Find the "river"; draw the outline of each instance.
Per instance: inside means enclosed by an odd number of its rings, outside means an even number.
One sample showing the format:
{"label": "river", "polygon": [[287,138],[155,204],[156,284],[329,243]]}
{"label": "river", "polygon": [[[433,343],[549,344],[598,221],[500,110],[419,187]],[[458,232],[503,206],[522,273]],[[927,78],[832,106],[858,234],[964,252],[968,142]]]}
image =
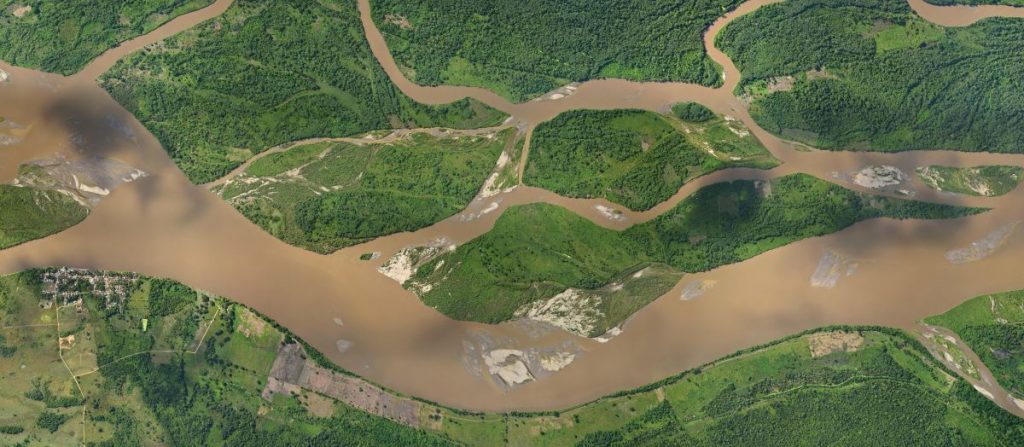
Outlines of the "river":
{"label": "river", "polygon": [[[741,349],[813,327],[832,324],[875,324],[915,329],[919,320],[980,294],[1024,288],[1024,276],[1017,273],[1024,250],[1024,236],[1013,232],[993,254],[975,262],[953,264],[945,258],[947,251],[967,247],[1003,225],[1024,219],[1024,187],[999,198],[972,198],[936,193],[914,182],[919,199],[995,208],[980,216],[944,221],[870,220],[831,235],[790,244],[747,261],[684,277],[676,288],[629,319],[622,334],[604,343],[519,322],[491,325],[454,321],[430,308],[375,269],[387,258],[405,246],[424,243],[441,236],[461,244],[490,230],[501,211],[515,204],[545,202],[564,206],[604,226],[618,229],[656,217],[702,186],[730,179],[766,179],[801,171],[826,179],[872,164],[890,164],[910,173],[918,165],[1024,164],[1024,156],[933,151],[892,154],[802,151],[757,127],[741,102],[729,93],[740,77],[734,65],[710,44],[715,34],[730,21],[769,2],[749,1],[714,24],[704,38],[711,56],[725,68],[726,84],[721,90],[683,84],[600,80],[583,83],[574,94],[562,99],[513,104],[483,89],[459,87],[420,87],[403,78],[370,18],[367,0],[358,1],[372,51],[401,90],[421,103],[442,103],[470,96],[509,113],[531,126],[569,109],[633,107],[659,111],[678,101],[696,101],[743,121],[783,164],[774,170],[729,169],[687,183],[673,198],[646,212],[626,212],[624,221],[607,220],[594,206],[615,206],[603,200],[571,199],[524,185],[509,193],[474,202],[463,214],[474,214],[496,201],[500,210],[469,221],[456,216],[419,231],[393,235],[324,256],[292,247],[265,233],[205,188],[191,184],[142,125],[95,84],[94,78],[126,54],[222,13],[231,1],[222,0],[109,51],[80,73],[67,78],[0,64],[12,79],[1,87],[0,115],[29,127],[21,143],[0,149],[0,181],[10,181],[18,162],[60,153],[70,157],[97,155],[116,158],[151,174],[113,192],[84,222],[61,233],[0,252],[0,273],[57,265],[136,272],[168,278],[241,302],[277,320],[343,367],[399,392],[470,410],[497,411],[559,409],[660,379]],[[481,371],[481,353],[496,348],[573,353],[576,359],[562,370],[508,389]],[[812,287],[811,278],[826,253],[854,268],[831,288]],[[716,284],[694,300],[679,299],[686,283],[708,280]],[[365,252],[382,252],[382,258],[369,262],[357,260]]]}

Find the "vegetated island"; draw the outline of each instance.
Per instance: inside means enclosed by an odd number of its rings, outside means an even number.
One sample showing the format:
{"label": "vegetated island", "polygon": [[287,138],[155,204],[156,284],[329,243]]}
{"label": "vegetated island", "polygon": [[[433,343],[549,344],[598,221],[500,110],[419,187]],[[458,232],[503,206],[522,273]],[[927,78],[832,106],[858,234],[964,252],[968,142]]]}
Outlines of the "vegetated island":
{"label": "vegetated island", "polygon": [[178,16],[212,4],[212,0],[0,0],[0,59],[12,64],[67,75],[75,73],[105,51],[119,43],[149,32]]}
{"label": "vegetated island", "polygon": [[1015,189],[1021,181],[1022,168],[1015,166],[1001,166],[997,165],[962,168],[935,165],[931,166],[920,167],[915,171],[918,178],[927,186],[938,191],[942,191],[968,195],[989,197],[1003,195]]}
{"label": "vegetated island", "polygon": [[809,331],[749,349],[637,389],[619,393],[569,409],[540,413],[483,414],[460,411],[391,392],[337,367],[285,329],[248,308],[171,281],[132,274],[59,268],[32,270],[0,278],[0,371],[5,372],[0,394],[9,412],[0,416],[0,441],[11,444],[37,442],[49,445],[113,445],[157,443],[171,445],[480,445],[551,445],[555,446],[654,445],[738,446],[755,444],[882,445],[897,439],[900,445],[1019,445],[1024,439],[1024,422],[997,407],[931,357],[920,344],[900,330],[872,327],[830,327]]}
{"label": "vegetated island", "polygon": [[998,382],[1012,395],[1019,405],[1024,406],[1024,363],[1024,290],[975,297],[943,314],[925,319],[926,323],[948,328],[957,334],[989,369]]}
{"label": "vegetated island", "polygon": [[540,124],[534,131],[529,156],[524,174],[524,183],[547,189],[566,196],[588,198],[601,197],[634,210],[646,210],[670,198],[688,181],[711,172],[729,167],[771,168],[779,164],[739,120],[718,116],[698,103],[677,104],[673,118],[642,110],[577,110],[565,112],[551,120]]}
{"label": "vegetated island", "polygon": [[[660,217],[620,232],[604,228],[563,208],[544,203],[508,208],[489,232],[453,250],[402,251],[381,269],[419,295],[424,302],[454,319],[492,323],[524,317],[547,322],[584,336],[598,336],[618,325],[629,316],[673,287],[684,272],[698,272],[741,261],[800,239],[832,233],[862,220],[878,217],[935,219],[972,215],[984,210],[874,196],[855,192],[805,174],[796,174],[768,181],[736,181],[705,186]],[[412,267],[416,273],[394,274],[392,266]]]}
{"label": "vegetated island", "polygon": [[706,55],[702,34],[716,19],[738,6],[742,1],[666,0],[639,2],[615,0],[594,0],[584,3],[549,0],[532,1],[528,4],[511,0],[371,0],[373,20],[384,36],[397,63],[407,78],[419,84],[432,86],[444,84],[482,87],[519,103],[573,82],[599,78],[619,78],[640,81],[676,81],[716,87],[722,83],[721,68]]}
{"label": "vegetated island", "polygon": [[500,162],[509,160],[504,151],[513,148],[518,138],[517,129],[512,129],[462,136],[454,132],[416,132],[385,143],[363,138],[358,143],[342,142],[301,145],[266,156],[252,163],[243,174],[230,180],[214,190],[249,219],[282,241],[321,253],[327,253],[377,237],[402,231],[411,231],[431,225],[464,209],[485,185],[493,171],[500,170]]}
{"label": "vegetated island", "polygon": [[144,177],[145,173],[117,161],[99,158],[72,160],[57,158],[36,160],[19,165],[17,176],[11,184],[0,184],[0,250],[57,233],[73,226],[84,220],[94,206],[107,195],[122,184]]}
{"label": "vegetated island", "polygon": [[428,106],[414,102],[396,89],[369,50],[354,2],[337,0],[312,1],[300,0],[261,1],[238,0],[221,16],[123,59],[101,78],[102,85],[158,138],[182,170],[196,183],[206,183],[221,177],[257,153],[284,143],[317,137],[346,137],[375,130],[411,127],[477,128],[497,125],[508,116],[474,100],[465,99],[444,106]]}
{"label": "vegetated island", "polygon": [[735,62],[743,74],[739,92],[751,100],[750,111],[755,120],[769,132],[821,148],[884,151],[945,148],[968,151],[1019,152],[1024,148],[1024,66],[1019,55],[1024,54],[1024,19],[990,18],[964,28],[946,28],[924,21],[912,11],[905,0],[795,0],[766,6],[729,24],[717,38],[717,43]]}

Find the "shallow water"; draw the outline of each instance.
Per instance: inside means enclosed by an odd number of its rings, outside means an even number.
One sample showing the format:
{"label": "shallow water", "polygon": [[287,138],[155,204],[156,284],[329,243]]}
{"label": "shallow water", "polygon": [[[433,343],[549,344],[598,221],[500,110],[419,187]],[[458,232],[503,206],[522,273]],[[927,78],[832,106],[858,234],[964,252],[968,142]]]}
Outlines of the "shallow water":
{"label": "shallow water", "polygon": [[[31,126],[21,143],[0,148],[0,182],[11,179],[19,162],[60,154],[116,158],[151,175],[115,191],[81,224],[62,233],[0,252],[0,274],[49,265],[132,271],[169,278],[247,304],[278,321],[344,367],[397,391],[461,408],[492,411],[556,409],[588,401],[605,394],[645,384],[747,347],[809,328],[831,324],[879,324],[913,329],[920,318],[939,313],[975,295],[1024,287],[1018,261],[1024,253],[1024,237],[1014,231],[986,258],[954,265],[945,258],[947,251],[967,246],[1024,215],[1024,187],[998,198],[973,198],[938,194],[915,182],[919,199],[996,208],[980,216],[944,221],[870,220],[829,236],[801,241],[737,264],[685,277],[672,291],[635,315],[620,334],[606,344],[521,322],[492,325],[454,321],[433,310],[375,269],[400,248],[444,237],[461,244],[489,230],[503,210],[520,203],[545,202],[564,206],[606,227],[619,229],[656,217],[702,186],[732,179],[766,179],[801,171],[831,181],[830,172],[852,172],[869,165],[892,165],[908,173],[925,164],[964,166],[995,164],[1024,165],[1024,156],[933,151],[895,154],[801,151],[758,128],[731,91],[740,77],[729,59],[709,46],[709,54],[726,69],[726,87],[717,89],[681,84],[599,80],[585,83],[564,99],[513,104],[485,90],[460,87],[418,87],[401,76],[369,16],[367,0],[359,3],[372,50],[401,90],[421,102],[440,103],[471,96],[514,115],[532,126],[568,109],[633,107],[659,111],[678,101],[696,101],[741,120],[784,164],[773,170],[732,169],[708,175],[686,185],[669,200],[646,212],[624,211],[625,220],[610,220],[597,207],[622,208],[602,200],[569,199],[528,186],[474,203],[463,214],[480,215],[471,220],[456,216],[419,231],[389,236],[327,256],[302,251],[269,236],[203,187],[192,185],[172,163],[153,136],[93,82],[95,77],[129,52],[221,13],[231,2],[224,0],[108,52],[79,74],[67,78],[0,65],[12,78],[0,87],[0,116]],[[546,354],[571,353],[573,361],[559,372],[539,374],[536,381],[510,388],[499,384],[481,363],[485,354],[499,348]],[[858,268],[829,288],[813,287],[810,280],[824,254],[830,250],[856,260]],[[768,2],[756,0],[727,15],[709,30],[706,43],[729,21]],[[680,300],[686,283],[714,281],[696,300]],[[379,260],[359,261],[360,253],[381,252]],[[494,202],[498,211],[480,214]]]}

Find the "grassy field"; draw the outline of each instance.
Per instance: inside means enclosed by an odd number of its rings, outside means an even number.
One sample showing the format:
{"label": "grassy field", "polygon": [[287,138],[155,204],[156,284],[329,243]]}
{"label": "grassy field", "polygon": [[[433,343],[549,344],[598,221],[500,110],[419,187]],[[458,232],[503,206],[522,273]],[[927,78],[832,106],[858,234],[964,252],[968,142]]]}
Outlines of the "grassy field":
{"label": "grassy field", "polygon": [[527,4],[509,0],[445,0],[441,1],[373,0],[371,4],[375,22],[384,35],[397,62],[410,79],[421,85],[451,84],[483,87],[514,101],[525,101],[571,82],[599,78],[620,78],[642,81],[678,81],[713,86],[722,84],[721,70],[705,53],[702,38],[704,30],[717,18],[738,5],[738,1],[697,1],[663,0],[640,2],[617,0],[599,0],[582,3],[547,0],[532,1]]}
{"label": "grassy field", "polygon": [[1024,291],[1009,292],[975,297],[943,314],[925,319],[927,323],[947,328],[958,334],[970,347],[990,370],[1001,385],[1019,399],[1024,399]]}
{"label": "grassy field", "polygon": [[335,0],[312,2],[301,0],[264,1],[238,0],[223,15],[122,60],[101,79],[104,87],[156,135],[175,161],[194,182],[205,183],[220,177],[253,155],[283,143],[314,137],[343,137],[381,129],[437,126],[463,128],[487,127],[503,121],[505,115],[478,102],[466,99],[444,106],[428,106],[416,103],[395,88],[368,49],[354,2]]}
{"label": "grassy field", "polygon": [[372,144],[326,143],[299,146],[261,158],[252,164],[243,175],[226,183],[217,192],[251,220],[283,241],[317,252],[326,253],[383,235],[422,228],[448,217],[463,209],[481,189],[505,147],[513,143],[516,130],[510,129],[488,136],[436,137],[425,134],[415,134],[393,143]]}
{"label": "grassy field", "polygon": [[699,124],[640,110],[578,110],[563,113],[552,120],[540,124],[534,131],[528,163],[524,175],[524,182],[568,196],[590,198],[601,197],[635,210],[646,210],[671,197],[685,183],[704,174],[728,167],[772,168],[778,163],[740,122],[719,117],[706,117],[698,112],[688,118],[703,118]]}
{"label": "grassy field", "polygon": [[[771,5],[734,21],[718,36],[717,45],[730,55],[744,75],[740,88],[752,95],[751,114],[768,131],[821,148],[884,151],[946,148],[969,151],[1020,152],[1024,144],[1024,67],[1018,56],[1024,52],[1024,20],[1005,18],[988,19],[963,28],[944,28],[922,21],[903,0],[800,0]],[[756,86],[791,76],[791,85],[767,90]]]}
{"label": "grassy field", "polygon": [[54,191],[48,191],[25,187],[19,187],[8,185],[0,185],[0,249],[8,248],[22,243],[54,234],[72,226],[83,220],[89,212],[86,208],[67,195]]}
{"label": "grassy field", "polygon": [[997,196],[1005,194],[1013,190],[1020,184],[1022,169],[1016,166],[983,166],[968,168],[959,168],[943,166],[927,166],[918,168],[916,172],[919,179],[926,185],[936,190],[976,196]]}
{"label": "grassy field", "polygon": [[[716,184],[703,188],[660,217],[620,232],[606,229],[564,209],[543,203],[510,208],[501,216],[491,231],[421,266],[407,285],[427,304],[456,319],[494,323],[518,317],[542,300],[550,300],[569,288],[583,291],[572,298],[562,297],[550,303],[569,306],[571,315],[593,314],[595,308],[601,316],[579,333],[596,335],[622,322],[628,315],[672,288],[680,272],[698,272],[741,261],[800,239],[832,233],[862,220],[876,217],[911,218],[948,218],[976,213],[980,210],[862,195],[807,175],[797,174],[764,183],[747,181]],[[630,304],[614,312],[604,308],[610,300],[595,299],[595,292],[628,283],[633,274],[651,265],[665,265],[676,273],[630,299]]]}
{"label": "grassy field", "polygon": [[0,0],[0,59],[12,64],[66,75],[76,72],[106,50],[124,41],[148,32],[177,16],[210,5],[211,0]]}

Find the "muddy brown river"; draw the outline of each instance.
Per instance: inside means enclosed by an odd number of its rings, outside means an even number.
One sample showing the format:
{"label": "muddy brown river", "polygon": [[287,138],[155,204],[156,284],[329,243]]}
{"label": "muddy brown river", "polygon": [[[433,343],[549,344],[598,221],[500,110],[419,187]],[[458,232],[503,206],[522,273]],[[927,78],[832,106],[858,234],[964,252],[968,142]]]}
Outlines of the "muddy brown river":
{"label": "muddy brown river", "polygon": [[[954,264],[945,257],[949,251],[968,247],[1010,222],[1024,221],[1024,187],[999,198],[972,198],[936,193],[913,181],[904,187],[916,189],[918,199],[994,208],[980,216],[944,221],[899,221],[880,219],[863,222],[835,234],[794,243],[743,262],[684,277],[676,288],[631,318],[618,336],[605,343],[522,322],[491,325],[454,321],[430,308],[375,269],[399,249],[444,237],[461,244],[488,231],[504,209],[517,204],[545,202],[564,206],[604,226],[619,229],[656,217],[702,186],[731,179],[766,179],[801,171],[856,189],[856,185],[834,177],[870,165],[892,165],[910,174],[921,165],[1024,164],[1024,156],[931,151],[884,154],[802,151],[760,129],[730,92],[740,78],[735,66],[709,43],[726,23],[771,1],[751,0],[714,24],[705,39],[710,55],[725,68],[726,86],[718,90],[678,83],[640,83],[615,80],[586,81],[568,98],[514,104],[477,87],[420,87],[403,78],[369,15],[368,0],[358,1],[372,51],[401,91],[424,103],[443,103],[470,96],[509,113],[531,127],[568,109],[634,107],[662,112],[678,101],[696,101],[743,121],[783,164],[774,170],[729,169],[696,179],[663,204],[643,213],[625,212],[625,221],[607,220],[595,206],[617,207],[603,200],[568,199],[544,190],[522,186],[508,193],[473,202],[463,215],[476,214],[495,201],[499,210],[468,221],[457,216],[416,232],[396,234],[325,256],[294,248],[265,233],[203,187],[192,185],[171,161],[153,136],[94,83],[94,78],[130,52],[222,13],[232,2],[223,0],[110,50],[77,75],[65,77],[1,65],[12,79],[0,87],[0,115],[22,125],[20,143],[0,148],[0,183],[11,180],[20,162],[61,153],[69,157],[100,156],[114,158],[150,173],[148,177],[115,190],[84,222],[61,233],[0,252],[0,273],[57,265],[96,269],[128,270],[175,280],[249,305],[289,328],[343,367],[397,391],[465,409],[494,411],[559,409],[660,379],[741,349],[809,328],[832,324],[876,324],[918,330],[918,321],[979,294],[1024,288],[1018,262],[1024,255],[1024,235],[1013,231],[990,253],[982,250],[975,261]],[[496,349],[572,353],[573,361],[561,371],[540,374],[535,381],[508,388],[488,374],[481,355]],[[983,15],[1019,14],[1020,10],[934,7],[912,0],[911,5],[929,20],[952,25],[968,24]],[[812,278],[823,259],[842,260],[843,271],[830,287],[812,287]],[[702,280],[715,283],[696,299],[680,300],[685,285]],[[369,262],[357,260],[365,252],[382,252],[382,258]],[[1004,408],[1015,409],[1001,390],[995,398]]]}

